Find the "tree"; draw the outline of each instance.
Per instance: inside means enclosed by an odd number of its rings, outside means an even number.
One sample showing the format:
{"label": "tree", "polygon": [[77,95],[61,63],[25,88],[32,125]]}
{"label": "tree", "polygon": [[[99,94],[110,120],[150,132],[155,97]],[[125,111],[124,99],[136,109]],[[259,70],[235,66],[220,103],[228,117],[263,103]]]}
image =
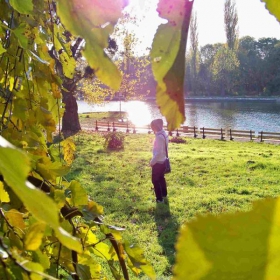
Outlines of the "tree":
{"label": "tree", "polygon": [[[137,45],[139,41],[134,31],[139,23],[130,13],[124,12],[123,16],[119,20],[111,37],[117,42],[118,48],[116,52],[108,54],[115,63],[122,75],[122,81],[119,89],[115,90],[108,87],[98,79],[96,78],[91,81],[93,90],[96,93],[101,96],[105,96],[109,99],[114,98],[119,100],[121,105],[121,100],[128,100],[134,98],[140,99],[149,93],[147,91],[143,92],[146,87],[148,80],[146,76],[148,66],[149,68],[150,62],[148,56],[140,56],[137,52]],[[84,95],[85,100],[90,103],[94,102],[92,93]]]}
{"label": "tree", "polygon": [[213,72],[213,65],[215,57],[218,51],[222,48],[223,48],[223,44],[219,43],[213,45],[212,44],[208,44],[204,46],[200,49],[200,56],[201,58],[199,75],[200,87],[202,92],[207,95],[216,94],[217,90],[216,81],[215,83]]}
{"label": "tree", "polygon": [[239,63],[238,59],[236,55],[236,52],[224,46],[224,47],[219,50],[215,56],[214,61],[212,66],[213,76],[218,86],[219,91],[221,96],[223,96],[227,94],[231,94],[233,91],[234,83],[236,79],[236,72],[238,69]]}
{"label": "tree", "polygon": [[227,45],[231,50],[237,49],[238,45],[238,36],[239,38],[238,29],[238,16],[237,11],[235,5],[236,5],[234,0],[226,0],[224,6],[224,19],[225,29],[227,41]]}
{"label": "tree", "polygon": [[191,78],[190,82],[191,86],[191,89],[194,95],[196,95],[198,87],[198,81],[199,61],[199,51],[198,44],[199,46],[198,34],[197,15],[196,13],[192,15],[190,23],[190,57],[191,55],[190,62],[190,72]]}

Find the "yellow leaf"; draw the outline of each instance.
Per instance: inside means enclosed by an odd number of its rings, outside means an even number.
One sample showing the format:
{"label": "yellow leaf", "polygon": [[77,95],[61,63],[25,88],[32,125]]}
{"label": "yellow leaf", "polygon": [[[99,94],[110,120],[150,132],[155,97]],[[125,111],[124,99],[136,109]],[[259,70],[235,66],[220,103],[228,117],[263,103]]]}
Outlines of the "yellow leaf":
{"label": "yellow leaf", "polygon": [[15,209],[8,210],[10,211],[5,212],[5,216],[10,225],[17,228],[24,229],[26,226],[24,222],[23,215],[23,214],[19,212],[19,211]]}
{"label": "yellow leaf", "polygon": [[[77,239],[66,232],[60,227],[58,216],[59,218],[57,206],[54,201],[48,196],[40,190],[36,188],[28,181],[26,181],[27,176],[30,169],[30,161],[27,155],[18,150],[2,137],[0,137],[0,161],[0,171],[3,175],[5,181],[23,203],[26,208],[36,219],[45,223],[52,227],[61,243],[70,248],[79,252],[83,251],[80,243]],[[15,222],[22,222],[19,218]],[[20,226],[25,226],[24,223]]]}
{"label": "yellow leaf", "polygon": [[267,9],[268,9],[270,13],[274,15],[279,22],[280,22],[280,8],[279,1],[277,0],[262,0],[260,1],[267,3],[265,4]]}
{"label": "yellow leaf", "polygon": [[4,188],[3,182],[1,180],[0,183],[0,201],[1,203],[10,202],[9,194],[8,194]]}
{"label": "yellow leaf", "polygon": [[46,224],[41,222],[37,222],[30,226],[25,236],[24,241],[24,245],[26,250],[30,250],[33,251],[37,250],[40,246],[42,242],[42,239],[44,235],[45,227],[46,229]]}
{"label": "yellow leaf", "polygon": [[280,279],[280,257],[279,253],[280,249],[280,198],[272,200],[264,200],[256,203],[251,211],[243,213],[230,214],[226,214],[218,216],[207,216],[201,217],[183,226],[180,232],[178,241],[176,245],[177,253],[176,263],[174,269],[174,279],[236,279]]}
{"label": "yellow leaf", "polygon": [[70,165],[74,160],[74,158],[76,147],[73,141],[69,138],[67,138],[67,139],[61,142],[61,144],[63,148],[64,159],[67,164]]}
{"label": "yellow leaf", "polygon": [[55,83],[51,83],[51,85],[53,96],[54,98],[59,99],[61,98],[61,92],[59,86]]}

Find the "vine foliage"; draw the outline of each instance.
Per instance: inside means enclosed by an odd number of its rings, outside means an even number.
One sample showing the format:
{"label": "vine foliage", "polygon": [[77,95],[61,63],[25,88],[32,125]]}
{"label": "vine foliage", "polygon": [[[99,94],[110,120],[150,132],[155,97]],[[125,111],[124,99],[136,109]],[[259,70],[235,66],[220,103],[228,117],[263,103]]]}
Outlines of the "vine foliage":
{"label": "vine foliage", "polygon": [[[68,12],[77,10],[72,1],[28,0],[24,1],[15,0],[11,1],[0,1],[0,160],[0,279],[52,279],[72,277],[74,279],[105,279],[101,264],[106,261],[115,279],[129,279],[128,268],[136,275],[144,271],[152,280],[155,276],[152,266],[144,257],[142,249],[127,242],[122,236],[123,229],[103,223],[103,207],[90,199],[81,184],[74,180],[69,182],[64,179],[74,158],[75,147],[69,138],[53,145],[53,135],[60,126],[60,121],[63,115],[62,90],[66,91],[61,77],[72,79],[76,68],[76,61],[72,56],[71,47],[82,36],[86,43],[83,54],[88,60],[92,68],[97,69],[96,75],[105,82],[110,81],[109,86],[116,87],[120,84],[121,78],[114,65],[103,52],[110,33],[125,4],[124,1],[112,1],[112,12],[107,14],[101,11],[106,8],[97,1],[79,1],[80,6],[93,5],[97,14],[88,14],[89,9],[82,10],[80,23],[89,24],[86,30],[94,28],[94,32],[85,32],[70,24],[73,18]],[[101,28],[103,20],[111,22],[106,28]],[[116,77],[108,79],[110,75]]]}

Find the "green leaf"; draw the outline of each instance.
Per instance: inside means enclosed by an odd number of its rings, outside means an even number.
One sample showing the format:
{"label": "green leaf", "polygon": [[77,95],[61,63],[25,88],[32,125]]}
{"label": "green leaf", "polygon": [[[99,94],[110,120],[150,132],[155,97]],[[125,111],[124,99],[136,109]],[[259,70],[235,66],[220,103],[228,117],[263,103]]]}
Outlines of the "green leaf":
{"label": "green leaf", "polygon": [[43,157],[41,160],[41,162],[37,162],[37,166],[36,166],[38,171],[45,179],[50,180],[54,180],[58,177],[60,177],[66,175],[69,171],[69,166],[64,166],[59,162],[52,162],[49,158]]}
{"label": "green leaf", "polygon": [[85,190],[80,184],[78,181],[72,180],[69,186],[70,191],[71,189],[71,197],[72,205],[75,206],[87,205],[88,201],[88,196]]}
{"label": "green leaf", "polygon": [[16,98],[15,100],[14,98],[14,104],[13,116],[17,117],[24,121],[26,120],[26,113],[28,110],[27,103],[25,99],[20,98]]}
{"label": "green leaf", "polygon": [[264,200],[256,203],[251,211],[245,213],[227,214],[216,216],[212,215],[201,217],[185,225],[181,228],[178,241],[176,245],[177,252],[176,263],[174,269],[174,279],[241,279],[280,279],[280,257],[279,253],[280,247],[279,239],[280,233],[280,198],[272,200]]}
{"label": "green leaf", "polygon": [[280,8],[279,1],[277,0],[260,0],[265,3],[266,8],[268,9],[270,13],[274,15],[279,22],[280,22]]}
{"label": "green leaf", "polygon": [[39,274],[43,273],[44,270],[41,264],[33,262],[28,261],[26,260],[23,265],[23,266],[31,271],[29,279],[34,280],[41,280],[45,279]]}
{"label": "green leaf", "polygon": [[47,254],[43,253],[39,250],[38,250],[34,252],[33,251],[34,260],[42,265],[44,269],[49,269],[50,267],[50,260]]}
{"label": "green leaf", "polygon": [[28,47],[28,38],[25,34],[26,30],[26,25],[27,27],[26,23],[21,23],[17,28],[13,30],[13,32],[16,36],[18,39],[20,45],[23,49],[27,49]]}
{"label": "green leaf", "polygon": [[79,263],[77,266],[77,270],[78,274],[81,278],[82,279],[88,280],[89,279],[101,279],[101,266],[97,263],[95,262],[91,256],[83,254],[84,255],[79,255]]}
{"label": "green leaf", "polygon": [[177,128],[185,121],[184,88],[185,60],[185,54],[187,37],[189,24],[193,2],[177,0],[160,0],[158,6],[158,11],[160,16],[168,20],[168,23],[160,25],[154,38],[151,54],[152,62],[152,68],[155,79],[157,83],[157,87],[156,100],[161,112],[166,118],[168,125],[168,130],[173,130]]}
{"label": "green leaf", "polygon": [[66,54],[68,53],[63,52],[59,57],[61,62],[62,62],[63,70],[64,75],[68,78],[71,79],[73,78],[75,71],[76,64],[76,60],[72,57],[70,57]]}
{"label": "green leaf", "polygon": [[17,11],[22,14],[28,14],[32,13],[33,9],[33,5],[32,0],[23,0],[25,1],[19,0],[9,0],[10,5]]}
{"label": "green leaf", "polygon": [[59,208],[63,207],[65,204],[65,194],[63,190],[57,190],[57,188],[54,192],[54,199]]}
{"label": "green leaf", "polygon": [[[134,245],[130,245],[127,243],[125,243],[124,246],[125,250],[128,255],[131,262],[130,261],[129,266],[134,272],[138,274],[138,270],[139,268],[151,279],[156,279],[156,275],[154,270],[151,264],[145,259],[143,249],[138,246]],[[137,269],[132,269],[135,268]]]}
{"label": "green leaf", "polygon": [[[7,51],[5,48],[4,49],[1,43],[0,44],[0,55]],[[0,42],[1,42],[1,41],[0,40]]]}
{"label": "green leaf", "polygon": [[108,46],[108,40],[109,36],[113,31],[114,26],[121,15],[122,10],[125,6],[127,1],[123,0],[105,0],[101,1],[95,0],[82,0],[78,1],[70,0],[62,0],[58,2],[58,14],[66,28],[74,35],[80,36],[84,38],[86,42],[84,54],[89,64],[95,71],[96,76],[105,84],[116,90],[120,87],[121,81],[121,75],[116,66],[109,58],[103,50]]}
{"label": "green leaf", "polygon": [[35,188],[31,183],[26,180],[28,173],[30,170],[30,163],[29,159],[25,154],[11,146],[4,138],[0,136],[0,145],[10,147],[6,148],[0,147],[0,172],[3,176],[5,181],[12,189],[24,204],[28,211],[30,211],[38,221],[44,222],[53,228],[62,244],[71,249],[81,252],[82,250],[80,242],[65,231],[60,227],[58,218],[59,216],[58,209],[53,200],[40,190]]}
{"label": "green leaf", "polygon": [[37,222],[30,226],[28,230],[25,235],[24,241],[25,249],[28,250],[34,251],[38,249],[40,247],[46,226],[46,224],[41,222]]}

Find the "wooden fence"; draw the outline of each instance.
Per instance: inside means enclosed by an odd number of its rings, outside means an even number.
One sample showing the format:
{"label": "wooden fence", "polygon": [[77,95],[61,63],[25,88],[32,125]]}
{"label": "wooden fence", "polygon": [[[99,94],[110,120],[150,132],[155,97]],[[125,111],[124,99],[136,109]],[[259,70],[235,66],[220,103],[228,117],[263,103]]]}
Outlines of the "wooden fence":
{"label": "wooden fence", "polygon": [[[187,136],[197,138],[213,138],[223,140],[232,140],[240,138],[241,139],[253,141],[256,140],[262,142],[266,140],[280,141],[280,133],[272,132],[266,132],[264,131],[258,132],[251,130],[239,130],[220,128],[209,128],[203,127],[199,128],[195,126],[182,126],[174,131],[169,131],[169,136]],[[129,133],[152,133],[151,125],[136,126],[127,122],[113,122],[95,121],[95,131],[119,131]],[[165,127],[166,131],[167,129],[166,125]]]}

